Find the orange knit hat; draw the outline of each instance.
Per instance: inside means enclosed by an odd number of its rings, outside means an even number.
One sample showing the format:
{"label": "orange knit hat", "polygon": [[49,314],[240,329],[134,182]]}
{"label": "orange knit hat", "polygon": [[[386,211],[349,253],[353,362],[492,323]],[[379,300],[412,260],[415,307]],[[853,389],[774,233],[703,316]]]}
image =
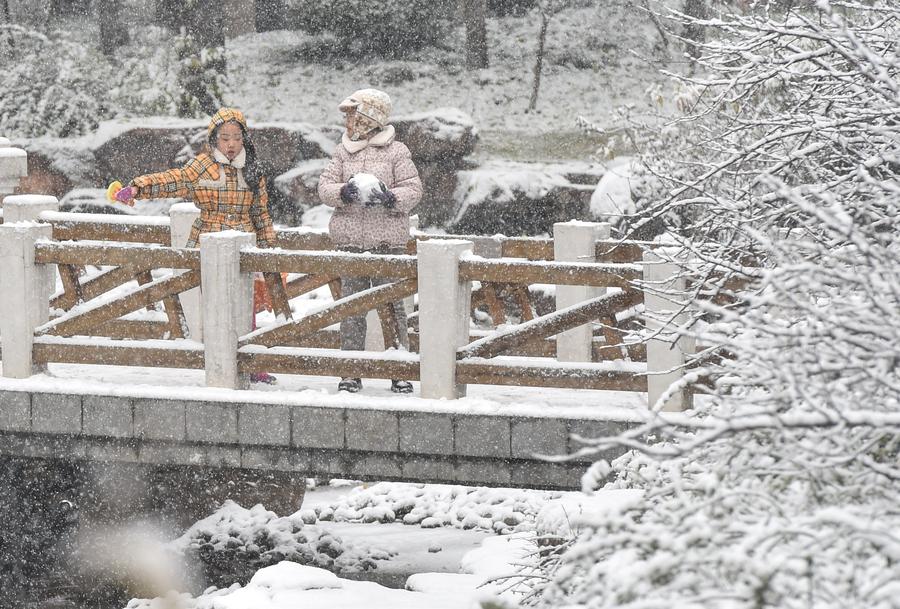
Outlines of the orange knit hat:
{"label": "orange knit hat", "polygon": [[235,121],[240,125],[245,133],[248,131],[246,120],[242,112],[235,108],[221,108],[212,116],[208,126],[208,136],[211,137],[215,129],[224,124],[230,121]]}

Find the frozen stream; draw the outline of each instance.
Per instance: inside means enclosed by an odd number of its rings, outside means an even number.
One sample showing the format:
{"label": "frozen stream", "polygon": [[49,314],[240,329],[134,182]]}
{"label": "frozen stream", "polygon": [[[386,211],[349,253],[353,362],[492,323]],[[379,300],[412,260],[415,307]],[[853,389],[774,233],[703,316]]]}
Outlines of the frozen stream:
{"label": "frozen stream", "polygon": [[[327,522],[320,521],[317,525],[340,538],[380,548],[395,554],[390,560],[380,562],[377,569],[370,572],[350,573],[340,575],[349,579],[362,579],[376,582],[388,587],[403,588],[409,575],[419,573],[459,573],[461,560],[466,553],[479,547],[484,539],[493,535],[484,531],[442,527],[429,529],[397,523],[373,523]],[[303,509],[311,509],[328,504],[349,492],[350,487],[321,487],[307,492],[303,504]]]}

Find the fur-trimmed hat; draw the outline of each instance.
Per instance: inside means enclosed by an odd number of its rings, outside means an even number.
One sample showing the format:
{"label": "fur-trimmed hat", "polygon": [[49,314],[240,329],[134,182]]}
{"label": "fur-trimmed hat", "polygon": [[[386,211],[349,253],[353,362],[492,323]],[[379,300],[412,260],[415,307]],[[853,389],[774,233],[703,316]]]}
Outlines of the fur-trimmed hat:
{"label": "fur-trimmed hat", "polygon": [[372,120],[378,127],[383,128],[388,124],[388,120],[392,109],[392,103],[387,93],[376,89],[363,89],[355,92],[342,101],[339,105],[339,109],[344,113],[354,108],[358,114]]}
{"label": "fur-trimmed hat", "polygon": [[217,128],[226,123],[232,121],[236,122],[241,126],[244,133],[246,134],[248,130],[246,120],[243,114],[240,110],[233,108],[220,108],[211,118],[207,130],[209,138]]}

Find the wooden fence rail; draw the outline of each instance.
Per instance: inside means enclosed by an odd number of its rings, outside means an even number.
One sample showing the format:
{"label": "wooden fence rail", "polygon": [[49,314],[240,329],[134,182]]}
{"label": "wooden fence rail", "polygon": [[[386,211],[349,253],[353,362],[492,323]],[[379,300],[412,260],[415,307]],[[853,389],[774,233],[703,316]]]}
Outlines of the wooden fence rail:
{"label": "wooden fence rail", "polygon": [[[0,263],[21,266],[21,272],[7,273],[0,289],[0,312],[33,309],[38,313],[11,315],[1,325],[5,376],[28,376],[36,365],[56,362],[206,368],[208,384],[244,387],[248,372],[261,371],[321,375],[420,379],[423,397],[460,397],[469,383],[639,391],[649,391],[648,370],[671,371],[671,359],[657,363],[646,345],[667,339],[658,335],[648,343],[634,336],[627,341],[619,320],[644,306],[644,294],[635,287],[643,277],[647,244],[621,243],[597,238],[596,225],[566,223],[565,230],[586,231],[588,249],[560,254],[563,239],[495,238],[487,248],[484,237],[469,241],[458,236],[417,236],[407,249],[417,255],[386,256],[329,251],[330,241],[319,232],[278,231],[278,250],[252,248],[252,237],[238,233],[217,233],[197,250],[170,246],[185,227],[162,223],[88,218],[44,210],[33,218],[50,224],[0,226],[0,251],[28,251],[24,258],[4,254]],[[336,335],[328,328],[349,317],[419,294],[410,342],[419,351],[347,352],[316,348],[336,345]],[[581,289],[600,288],[618,290],[592,297],[578,297],[573,305],[556,304],[562,310],[540,317],[535,314],[524,288],[533,283]],[[253,273],[264,273],[278,321],[250,332],[248,300]],[[498,325],[509,321],[501,294],[518,304],[520,322],[489,335],[471,333],[469,313],[473,298]],[[289,300],[328,284],[336,302],[296,319]],[[392,278],[393,282],[341,300],[337,283],[340,276]],[[202,340],[190,327],[184,297],[202,283],[199,308],[213,335]],[[120,318],[160,302],[167,321],[140,325],[140,320]],[[573,331],[586,328],[581,337],[583,359],[561,359]],[[48,275],[58,267],[64,292],[51,298]],[[474,251],[478,244],[505,257],[489,260]],[[384,323],[385,344],[396,344],[397,330]],[[103,267],[99,273],[81,280],[78,270],[87,266]],[[97,339],[97,331],[117,327],[117,335]],[[679,345],[682,368],[690,353]],[[49,306],[65,312],[51,320]],[[19,337],[27,337],[21,346],[8,348]],[[282,274],[301,275],[282,284]],[[684,407],[686,402],[676,400],[666,407]]]}

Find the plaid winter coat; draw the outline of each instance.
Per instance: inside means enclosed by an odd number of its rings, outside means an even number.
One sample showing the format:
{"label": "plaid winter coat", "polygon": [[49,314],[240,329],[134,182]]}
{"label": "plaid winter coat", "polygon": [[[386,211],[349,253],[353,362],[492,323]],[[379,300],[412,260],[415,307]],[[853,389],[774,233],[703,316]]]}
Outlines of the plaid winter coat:
{"label": "plaid winter coat", "polygon": [[241,170],[233,166],[220,163],[207,153],[201,153],[181,168],[137,177],[130,183],[138,189],[134,198],[165,198],[178,197],[192,200],[200,210],[200,217],[194,222],[186,247],[198,247],[200,234],[231,229],[256,233],[258,247],[270,247],[274,245],[275,235],[271,218],[268,211],[268,200],[264,177],[260,180],[259,195],[254,195],[245,181]]}
{"label": "plaid winter coat", "polygon": [[[361,143],[348,141],[346,134],[319,179],[318,192],[320,199],[326,204],[335,208],[329,224],[329,232],[335,246],[371,249],[387,246],[400,247],[405,246],[410,237],[409,213],[419,202],[422,196],[422,184],[408,148],[402,143],[393,140],[394,128],[389,126],[358,149]],[[382,206],[367,207],[361,203],[345,204],[340,199],[340,188],[356,173],[369,173],[375,175],[396,195],[397,201],[394,209],[386,209]]]}

